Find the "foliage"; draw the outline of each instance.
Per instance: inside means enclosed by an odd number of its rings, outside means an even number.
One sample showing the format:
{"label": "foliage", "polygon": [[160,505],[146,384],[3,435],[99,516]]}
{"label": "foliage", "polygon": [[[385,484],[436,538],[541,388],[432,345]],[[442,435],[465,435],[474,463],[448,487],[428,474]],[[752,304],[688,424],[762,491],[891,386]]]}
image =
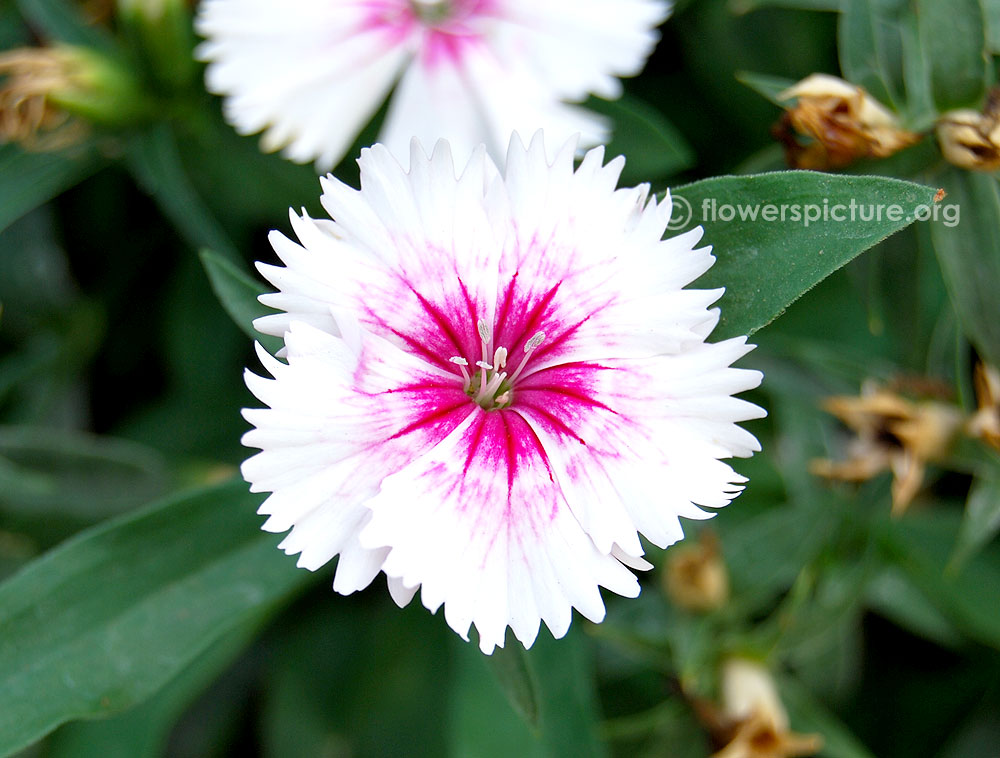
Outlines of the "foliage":
{"label": "foliage", "polygon": [[[747,491],[710,523],[688,524],[689,543],[708,530],[717,536],[732,584],[728,602],[710,613],[686,612],[668,600],[663,581],[671,551],[650,550],[654,565],[637,600],[608,597],[608,620],[596,626],[576,618],[566,640],[542,636],[529,652],[512,640],[488,660],[418,606],[398,611],[380,589],[343,599],[329,590],[331,571],[301,572],[258,527],[257,498],[239,480],[243,365],[252,365],[251,337],[274,349],[249,323],[264,312],[251,262],[271,259],[265,232],[287,228],[287,207],[315,209],[319,186],[314,170],[259,153],[255,139],[235,136],[192,66],[169,64],[178,49],[130,29],[125,19],[91,23],[71,0],[21,0],[0,8],[0,47],[59,41],[85,45],[133,65],[155,105],[140,121],[91,129],[84,141],[51,153],[0,144],[0,590],[0,754],[68,756],[300,755],[609,756],[707,756],[713,749],[696,707],[718,696],[718,662],[735,653],[769,661],[796,732],[819,732],[828,758],[892,755],[974,758],[995,752],[1000,720],[1000,453],[972,437],[929,460],[916,500],[900,518],[890,518],[889,472],[860,484],[830,483],[809,472],[811,459],[844,459],[849,435],[820,405],[830,395],[857,395],[866,381],[945,404],[965,416],[999,411],[972,386],[978,360],[1000,365],[1000,190],[995,173],[950,166],[930,135],[935,122],[950,108],[985,108],[1000,52],[1000,3],[995,0],[694,0],[678,3],[656,53],[619,102],[590,102],[616,123],[610,151],[626,153],[628,182],[648,181],[690,214],[677,229],[701,224],[718,260],[697,286],[725,289],[716,339],[752,333],[759,347],[741,363],[766,372],[755,400],[770,416],[752,426],[764,452],[735,466],[750,479]],[[925,140],[892,157],[859,161],[842,172],[787,171],[769,134],[783,89],[815,71],[835,74],[864,88]],[[722,207],[809,207],[824,215],[809,222],[720,215]],[[837,221],[827,211],[849,203],[900,208],[898,216]],[[334,173],[355,183],[358,170],[348,159]]]}

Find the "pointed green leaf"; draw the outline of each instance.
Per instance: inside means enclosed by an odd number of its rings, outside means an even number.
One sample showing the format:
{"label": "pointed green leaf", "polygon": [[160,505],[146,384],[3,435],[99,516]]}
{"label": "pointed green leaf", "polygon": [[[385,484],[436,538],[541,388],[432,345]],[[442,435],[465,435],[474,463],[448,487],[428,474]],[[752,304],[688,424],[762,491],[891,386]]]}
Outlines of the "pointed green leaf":
{"label": "pointed green leaf", "polygon": [[72,187],[98,170],[103,162],[91,145],[83,144],[58,152],[26,152],[12,144],[0,145],[0,231],[30,211]]}
{"label": "pointed green leaf", "polygon": [[255,618],[230,632],[200,655],[173,680],[149,700],[120,714],[104,719],[74,721],[64,725],[52,735],[46,746],[46,758],[107,758],[114,756],[133,758],[160,758],[164,753],[165,743],[178,718],[191,704],[239,655],[259,632],[261,619]]}
{"label": "pointed green leaf", "polygon": [[264,292],[259,282],[235,264],[210,250],[203,250],[200,256],[211,283],[212,288],[223,307],[240,329],[253,339],[257,340],[272,354],[281,347],[281,340],[270,335],[264,335],[256,331],[252,325],[253,320],[275,311],[259,303],[258,296]]}
{"label": "pointed green leaf", "polygon": [[778,95],[795,84],[795,80],[788,78],[750,72],[738,72],[735,79],[749,87],[779,107],[783,107],[788,104],[779,99]]}
{"label": "pointed green leaf", "polygon": [[[508,758],[513,755],[529,758],[598,758],[608,753],[597,735],[596,691],[593,678],[592,663],[586,641],[575,624],[565,638],[555,641],[544,627],[531,649],[520,652],[526,665],[526,680],[533,682],[538,710],[537,727],[533,727],[516,712],[495,674],[496,664],[490,664],[474,645],[456,646],[457,673],[452,692],[452,754],[473,758]],[[520,646],[516,640],[508,638],[507,645]]]}
{"label": "pointed green leaf", "polygon": [[700,288],[724,287],[727,291],[720,302],[721,319],[712,337],[719,339],[752,333],[774,320],[805,292],[865,250],[908,225],[933,202],[935,191],[925,186],[884,177],[832,175],[805,171],[793,171],[747,176],[731,176],[708,179],[671,190],[675,206],[670,228],[678,230],[704,225],[704,243],[712,245],[717,263],[693,285]]}
{"label": "pointed green leaf", "polygon": [[1000,649],[1000,581],[1000,554],[992,550],[984,550],[970,559],[959,574],[948,570],[948,560],[952,545],[959,528],[959,516],[942,509],[937,511],[918,514],[907,514],[906,519],[882,525],[882,540],[891,561],[901,568],[942,614],[946,617],[966,636],[996,649]]}
{"label": "pointed green leaf", "polygon": [[934,100],[940,111],[966,107],[980,107],[988,85],[989,63],[986,47],[986,25],[981,0],[916,0],[915,9],[923,57],[928,62]]}
{"label": "pointed green leaf", "polygon": [[612,138],[607,147],[607,156],[625,155],[628,159],[622,177],[622,184],[632,184],[674,174],[691,166],[695,160],[693,151],[679,131],[655,108],[634,97],[623,95],[620,99],[613,101],[592,98],[587,102],[588,107],[611,118],[614,124]]}
{"label": "pointed green leaf", "polygon": [[864,87],[874,98],[889,106],[895,106],[900,98],[903,79],[902,46],[900,37],[898,17],[902,6],[895,0],[844,0],[838,28],[838,46],[840,63],[844,78],[851,83]]}
{"label": "pointed green leaf", "polygon": [[151,500],[163,493],[167,482],[165,461],[154,451],[134,442],[41,427],[21,426],[0,426],[0,510],[45,518],[55,515],[71,516],[90,522],[116,514]]}
{"label": "pointed green leaf", "polygon": [[841,0],[730,0],[729,7],[733,13],[741,14],[762,8],[772,7],[819,11],[838,11],[842,4]]}
{"label": "pointed green leaf", "polygon": [[986,22],[987,42],[989,52],[994,53],[1000,53],[1000,0],[983,0],[984,17]]}
{"label": "pointed green leaf", "polygon": [[512,707],[531,728],[536,729],[539,724],[538,700],[536,692],[536,685],[529,672],[526,660],[526,651],[518,644],[512,644],[506,647],[496,649],[487,661],[501,687],[504,691]]}
{"label": "pointed green leaf", "polygon": [[238,250],[209,208],[198,194],[183,164],[175,136],[167,124],[162,123],[146,132],[135,136],[129,146],[128,157],[129,167],[139,183],[156,201],[184,238],[196,249],[209,248],[232,260],[241,260]]}
{"label": "pointed green leaf", "polygon": [[48,41],[53,40],[76,45],[98,47],[107,50],[114,50],[116,45],[112,36],[101,26],[87,22],[80,6],[67,0],[18,0],[17,4],[23,16],[42,38]]}
{"label": "pointed green leaf", "polygon": [[1000,290],[1000,237],[997,233],[997,220],[1000,216],[1000,187],[992,175],[949,168],[935,178],[947,192],[946,203],[961,213],[950,223],[937,222],[929,224],[928,233],[940,265],[953,304],[966,334],[977,349],[989,362],[1000,366],[1000,320],[996,316],[997,294]]}
{"label": "pointed green leaf", "polygon": [[276,537],[261,532],[254,508],[261,498],[248,494],[242,481],[176,496],[82,533],[33,562],[0,586],[0,755],[5,756],[33,742],[66,720],[112,715],[150,697],[220,638],[291,594],[312,577],[276,549]]}
{"label": "pointed green leaf", "polygon": [[[996,478],[984,478],[975,480],[968,497],[964,516],[949,565],[949,570],[959,573],[965,564],[1000,532],[1000,476]],[[1000,468],[994,473],[1000,475]]]}
{"label": "pointed green leaf", "polygon": [[873,754],[860,742],[840,720],[813,697],[805,687],[789,677],[783,677],[779,683],[782,699],[788,710],[792,729],[798,732],[816,733],[822,736],[823,746],[819,754],[825,758],[874,758]]}

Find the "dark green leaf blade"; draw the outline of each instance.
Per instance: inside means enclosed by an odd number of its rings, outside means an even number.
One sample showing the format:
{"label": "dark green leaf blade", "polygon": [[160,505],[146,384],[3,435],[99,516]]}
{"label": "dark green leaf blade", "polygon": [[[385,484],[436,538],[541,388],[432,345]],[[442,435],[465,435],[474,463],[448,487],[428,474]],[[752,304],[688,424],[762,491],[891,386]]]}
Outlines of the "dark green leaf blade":
{"label": "dark green leaf blade", "polygon": [[45,518],[55,515],[69,515],[91,522],[114,515],[151,500],[164,493],[168,479],[165,462],[154,450],[130,441],[33,426],[0,426],[0,510]]}
{"label": "dark green leaf blade", "polygon": [[930,68],[930,79],[935,102],[940,111],[966,107],[979,107],[987,86],[988,66],[986,22],[980,0],[917,0],[915,7],[922,53]]}
{"label": "dark green leaf blade", "polygon": [[[951,571],[960,572],[962,567],[1000,532],[1000,478],[982,478],[975,481],[970,491],[964,516],[949,565]],[[994,474],[1000,474],[998,469]]]}
{"label": "dark green leaf blade", "polygon": [[883,0],[843,0],[838,29],[838,43],[839,59],[844,78],[853,84],[864,87],[876,99],[888,105],[895,105],[899,98],[903,80],[902,46],[897,19],[892,11],[892,4]]}
{"label": "dark green leaf blade", "polygon": [[227,233],[198,194],[183,164],[176,137],[167,124],[162,124],[134,137],[129,148],[128,163],[139,184],[155,199],[183,237],[195,248],[210,248],[232,260],[240,260],[239,252]]}
{"label": "dark green leaf blade", "polygon": [[512,644],[504,648],[499,648],[486,659],[488,663],[511,705],[532,729],[539,727],[539,713],[537,687],[528,669],[525,650],[518,644]]}
{"label": "dark green leaf blade", "polygon": [[932,223],[928,231],[952,301],[967,336],[981,354],[994,365],[1000,365],[1000,319],[988,315],[996,312],[997,293],[1000,289],[1000,237],[995,229],[1000,214],[1000,189],[995,178],[990,175],[950,168],[936,177],[948,194],[947,202],[960,211],[960,218],[956,218],[954,224]]}
{"label": "dark green leaf blade", "polygon": [[778,95],[793,86],[796,82],[789,78],[743,71],[736,74],[737,81],[749,87],[779,107],[789,104],[780,100]]}
{"label": "dark green leaf blade", "polygon": [[116,45],[111,35],[102,26],[87,23],[80,7],[66,0],[18,0],[17,6],[25,18],[44,39],[55,40],[70,44],[102,48],[106,50],[114,50]]}
{"label": "dark green leaf blade", "polygon": [[74,721],[64,725],[52,735],[47,745],[46,758],[107,758],[111,756],[127,756],[131,758],[158,758],[164,754],[164,744],[177,719],[191,703],[230,664],[258,633],[261,620],[256,618],[239,626],[210,647],[159,692],[147,701],[120,714],[104,719]]}
{"label": "dark green leaf blade", "polygon": [[947,569],[952,544],[959,527],[958,518],[951,512],[939,511],[919,514],[908,514],[906,519],[883,525],[883,542],[891,560],[897,564],[943,615],[968,637],[1000,650],[1000,616],[996,612],[1000,605],[1000,555],[995,551],[983,550],[969,560],[958,574]]}
{"label": "dark green leaf blade", "polygon": [[788,306],[816,284],[867,249],[913,222],[916,214],[932,206],[935,190],[921,185],[884,177],[831,175],[801,170],[748,176],[730,176],[708,179],[674,189],[675,208],[674,225],[687,230],[703,223],[705,230],[704,242],[711,245],[718,261],[693,285],[700,288],[725,287],[726,293],[720,302],[722,316],[713,336],[717,340],[752,333],[776,319]]}
{"label": "dark green leaf blade", "polygon": [[[490,662],[472,645],[456,646],[457,676],[452,692],[452,754],[479,758],[507,758],[512,755],[534,758],[600,758],[608,753],[597,732],[596,694],[590,657],[586,640],[575,624],[565,638],[555,641],[544,627],[531,649],[500,651],[504,656],[519,654],[526,665],[526,679],[532,683],[538,707],[537,726],[529,723],[516,712],[504,686],[495,675],[497,665]],[[506,644],[513,646],[521,645],[511,635]],[[483,734],[492,734],[496,737],[484,741]]]}
{"label": "dark green leaf blade", "polygon": [[693,150],[678,130],[657,109],[634,97],[624,95],[614,102],[592,97],[587,103],[588,107],[613,119],[614,127],[612,138],[607,147],[607,156],[625,155],[627,159],[621,180],[623,184],[633,184],[659,177],[667,177],[691,166],[695,160]]}
{"label": "dark green leaf blade", "polygon": [[59,152],[47,153],[26,152],[12,144],[0,145],[0,231],[30,211],[72,187],[98,170],[103,162],[91,144],[82,144]]}
{"label": "dark green leaf blade", "polygon": [[257,298],[263,291],[255,279],[230,261],[210,250],[203,250],[200,256],[214,291],[223,307],[240,329],[253,339],[257,340],[272,354],[281,347],[281,340],[273,336],[260,334],[252,326],[253,319],[275,312],[259,302]]}
{"label": "dark green leaf blade", "polygon": [[260,498],[247,494],[245,483],[237,482],[178,496],[86,531],[37,560],[0,586],[0,756],[26,746],[66,720],[107,716],[147,699],[221,637],[294,592],[311,577],[275,549],[276,539],[259,531],[253,507]]}

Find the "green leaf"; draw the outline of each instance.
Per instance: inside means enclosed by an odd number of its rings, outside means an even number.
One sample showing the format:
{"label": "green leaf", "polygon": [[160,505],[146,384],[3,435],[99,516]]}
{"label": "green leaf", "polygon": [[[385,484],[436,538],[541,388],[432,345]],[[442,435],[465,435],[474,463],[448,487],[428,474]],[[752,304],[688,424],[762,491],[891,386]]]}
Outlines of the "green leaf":
{"label": "green leaf", "polygon": [[178,496],[88,530],[33,562],[0,587],[0,755],[8,756],[69,719],[108,716],[147,699],[220,638],[284,599],[312,577],[275,549],[277,538],[260,531],[254,508],[261,498],[248,494],[242,481]]}
{"label": "green leaf", "polygon": [[[977,479],[972,486],[967,502],[964,516],[949,565],[949,571],[960,572],[962,567],[1000,532],[1000,476],[993,478]],[[1000,475],[999,469],[995,474]]]}
{"label": "green leaf", "polygon": [[159,692],[147,701],[118,715],[103,719],[74,721],[64,725],[53,734],[47,744],[46,758],[107,758],[112,755],[133,758],[161,758],[166,741],[177,720],[189,706],[237,657],[258,633],[261,622],[261,618],[255,618],[238,627],[213,644]]}
{"label": "green leaf", "polygon": [[42,38],[83,46],[98,47],[107,50],[114,50],[116,45],[112,36],[101,26],[87,22],[79,5],[72,3],[67,0],[17,0],[17,4],[23,16]]}
{"label": "green leaf", "polygon": [[966,107],[979,107],[988,85],[989,62],[986,47],[986,27],[981,0],[916,0],[915,9],[923,58],[929,63],[931,84],[935,102],[940,111]]}
{"label": "green leaf", "polygon": [[866,602],[871,609],[892,621],[900,627],[946,647],[958,647],[962,640],[955,628],[943,614],[914,585],[908,576],[893,565],[883,569],[865,588]]}
{"label": "green leaf", "polygon": [[989,52],[994,53],[1000,53],[1000,0],[983,0],[984,18],[986,23],[987,43]]}
{"label": "green leaf", "polygon": [[241,260],[238,250],[195,189],[182,162],[175,136],[165,122],[134,138],[129,147],[128,163],[139,184],[153,197],[189,244],[196,249],[209,248],[232,260]]}
{"label": "green leaf", "polygon": [[1000,190],[994,176],[949,167],[935,178],[947,192],[946,203],[961,213],[952,223],[932,222],[929,226],[929,235],[943,273],[946,285],[964,331],[979,352],[992,364],[1000,366],[1000,319],[996,318],[997,294],[1000,290],[1000,239],[995,226],[1000,215]]}
{"label": "green leaf", "polygon": [[510,704],[532,729],[539,727],[539,715],[536,685],[533,681],[526,662],[526,651],[518,644],[512,644],[504,648],[497,648],[487,661],[501,687],[504,691]]}
{"label": "green leaf", "polygon": [[[537,758],[582,758],[606,755],[606,749],[597,736],[596,696],[591,661],[585,639],[575,625],[564,639],[556,640],[543,628],[532,648],[523,654],[528,676],[536,685],[539,724],[534,729],[515,712],[484,656],[472,645],[456,645],[456,679],[452,692],[452,754],[466,758],[508,758],[513,755]],[[510,638],[506,644],[517,646],[519,642]]]}
{"label": "green leaf", "polygon": [[787,8],[800,10],[823,11],[840,11],[842,0],[730,0],[729,5],[730,10],[736,14],[741,14],[762,8]]}
{"label": "green leaf", "polygon": [[714,177],[672,190],[675,207],[670,229],[689,229],[703,223],[705,230],[704,242],[711,245],[718,261],[693,285],[700,288],[724,287],[727,291],[721,301],[721,319],[712,337],[719,339],[753,333],[779,316],[792,302],[854,257],[914,221],[914,214],[932,204],[935,190],[912,183],[884,177],[831,175],[801,170],[748,176]]}
{"label": "green leaf", "polygon": [[72,187],[98,170],[103,162],[91,144],[83,144],[58,152],[26,152],[12,144],[0,145],[0,232],[20,217]]}
{"label": "green leaf", "polygon": [[788,710],[792,729],[799,732],[816,733],[821,734],[823,741],[823,747],[818,755],[827,758],[874,758],[873,754],[864,746],[836,716],[815,700],[806,688],[789,677],[784,677],[778,682],[783,702]]}
{"label": "green leaf", "polygon": [[253,339],[259,341],[263,347],[273,354],[281,347],[282,341],[275,337],[257,332],[252,325],[254,319],[273,313],[273,310],[261,304],[257,298],[263,291],[259,282],[235,264],[210,250],[203,250],[200,255],[213,289],[223,307],[240,329]]}
{"label": "green leaf", "polygon": [[622,176],[622,184],[631,184],[672,175],[691,166],[694,162],[694,152],[682,135],[657,109],[634,97],[624,95],[614,102],[592,97],[587,103],[588,107],[611,118],[614,122],[614,132],[606,150],[608,156],[624,155],[628,158]]}
{"label": "green leaf", "polygon": [[166,464],[155,451],[133,442],[42,427],[16,426],[0,426],[0,510],[47,518],[56,515],[67,515],[88,521],[99,520],[149,501],[163,493],[167,482]]}
{"label": "green leaf", "polygon": [[418,601],[401,610],[382,590],[355,600],[333,596],[328,586],[318,586],[306,601],[296,605],[297,612],[286,616],[270,637],[269,656],[272,672],[261,695],[262,758],[286,758],[290,756],[405,756],[409,758],[437,758],[446,755],[447,689],[451,671],[451,644],[461,644],[439,615],[433,617]]}
{"label": "green leaf", "polygon": [[778,95],[794,85],[795,81],[785,77],[781,77],[744,71],[736,74],[737,81],[749,87],[776,105],[783,108],[788,103],[779,99]]}
{"label": "green leaf", "polygon": [[899,29],[898,16],[902,7],[898,0],[844,0],[838,28],[838,45],[840,65],[845,79],[853,84],[863,86],[875,99],[892,106],[899,102],[903,79],[902,46]]}
{"label": "green leaf", "polygon": [[1000,649],[1000,581],[1000,556],[996,551],[984,550],[970,559],[958,575],[948,569],[948,561],[954,537],[959,528],[958,517],[949,511],[940,510],[921,514],[907,514],[906,519],[882,525],[881,539],[890,560],[906,572],[913,584],[919,588],[942,614],[962,633],[995,649]]}

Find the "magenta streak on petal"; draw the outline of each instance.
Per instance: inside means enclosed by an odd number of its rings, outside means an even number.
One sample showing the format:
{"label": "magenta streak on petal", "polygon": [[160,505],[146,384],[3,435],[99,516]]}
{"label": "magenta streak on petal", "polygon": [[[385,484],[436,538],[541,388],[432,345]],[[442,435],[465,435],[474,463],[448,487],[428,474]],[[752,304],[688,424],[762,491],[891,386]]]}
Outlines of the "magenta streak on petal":
{"label": "magenta streak on petal", "polygon": [[587,443],[572,426],[572,420],[579,415],[597,410],[619,416],[618,411],[593,397],[592,382],[587,375],[597,371],[609,369],[591,364],[568,364],[561,366],[548,368],[534,374],[524,383],[518,386],[516,397],[516,408],[544,421],[556,431],[573,438],[586,446]]}
{"label": "magenta streak on petal", "polygon": [[533,303],[529,304],[532,297],[518,292],[517,288],[519,272],[515,272],[501,297],[496,318],[496,343],[506,345],[513,355],[522,348],[544,322],[547,315],[546,311],[558,292],[561,282],[557,283]]}
{"label": "magenta streak on petal", "polygon": [[474,305],[463,282],[457,279],[461,295],[461,303],[449,304],[447,310],[430,301],[407,282],[403,282],[429,318],[425,324],[409,323],[402,325],[395,323],[398,313],[381,314],[370,308],[366,308],[369,318],[382,329],[401,339],[412,353],[421,357],[429,363],[456,375],[461,376],[449,359],[457,355],[473,362],[479,357],[478,338],[473,342],[466,340],[464,345],[460,333],[474,334],[477,315]]}
{"label": "magenta streak on petal", "polygon": [[479,34],[466,31],[452,30],[444,30],[436,28],[428,31],[425,39],[421,56],[421,61],[427,69],[433,69],[447,63],[459,69],[468,48],[479,42],[481,38]]}
{"label": "magenta streak on petal", "polygon": [[[558,513],[559,505],[554,474],[541,442],[528,422],[517,411],[505,410],[490,412],[477,410],[477,417],[463,435],[462,444],[467,450],[459,490],[461,509],[474,514],[476,528],[489,535],[490,546],[505,527],[512,536],[530,530],[539,532],[539,519],[551,520]],[[544,468],[544,479],[539,478],[538,467]],[[543,511],[540,506],[547,500],[551,501]],[[487,547],[483,557],[484,564],[490,551]]]}
{"label": "magenta streak on petal", "polygon": [[[450,386],[446,388],[437,388],[433,398],[426,398],[420,403],[417,418],[395,433],[390,439],[400,438],[419,430],[431,430],[436,442],[442,439],[463,421],[477,407],[460,388]],[[414,390],[406,388],[390,391],[396,393]],[[413,394],[430,395],[430,390]]]}
{"label": "magenta streak on petal", "polygon": [[390,42],[397,44],[409,36],[418,24],[414,11],[407,0],[369,0],[363,4],[368,12],[366,19],[358,26],[358,32],[375,31],[381,31],[388,34]]}

